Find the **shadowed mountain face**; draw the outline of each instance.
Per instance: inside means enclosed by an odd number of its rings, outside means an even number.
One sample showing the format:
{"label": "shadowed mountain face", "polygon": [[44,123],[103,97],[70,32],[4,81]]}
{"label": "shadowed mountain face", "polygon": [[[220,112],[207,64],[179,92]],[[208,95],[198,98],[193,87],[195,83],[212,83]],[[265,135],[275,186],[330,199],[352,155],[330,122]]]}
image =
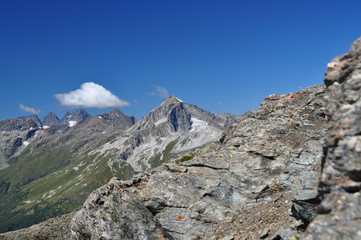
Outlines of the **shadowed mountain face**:
{"label": "shadowed mountain face", "polygon": [[53,126],[60,125],[61,123],[61,121],[59,119],[54,113],[51,112],[45,116],[41,121],[43,126],[44,126],[45,129],[46,127],[47,126]]}
{"label": "shadowed mountain face", "polygon": [[194,149],[218,140],[225,126],[236,122],[239,118],[230,115],[224,116],[215,115],[200,109],[193,105],[186,104],[171,96],[164,101],[161,105],[153,110],[138,123],[133,117],[126,116],[117,109],[107,114],[97,115],[92,117],[81,108],[72,113],[67,113],[60,121],[54,113],[48,114],[39,125],[31,118],[16,119],[0,123],[4,130],[5,135],[16,128],[18,132],[8,135],[8,140],[3,147],[4,151],[2,165],[5,169],[0,172],[0,231],[6,231],[30,225],[50,217],[72,211],[82,203],[90,192],[107,182],[111,177],[115,176],[125,179],[130,178],[137,171],[143,171],[159,165],[172,157],[190,149]]}

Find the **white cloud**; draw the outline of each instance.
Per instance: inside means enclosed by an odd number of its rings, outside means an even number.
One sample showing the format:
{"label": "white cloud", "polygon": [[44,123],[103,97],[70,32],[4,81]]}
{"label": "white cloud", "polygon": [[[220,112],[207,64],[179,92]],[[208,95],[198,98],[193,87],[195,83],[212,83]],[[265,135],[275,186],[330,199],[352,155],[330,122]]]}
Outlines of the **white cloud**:
{"label": "white cloud", "polygon": [[21,110],[25,112],[28,112],[33,114],[37,114],[42,111],[40,111],[40,110],[32,108],[32,107],[25,106],[22,104],[19,105]]}
{"label": "white cloud", "polygon": [[115,95],[101,85],[91,82],[86,82],[81,85],[80,89],[75,90],[68,93],[54,94],[55,98],[64,106],[71,107],[98,108],[102,109],[112,107],[122,107],[131,105],[128,102],[121,100]]}
{"label": "white cloud", "polygon": [[154,85],[153,84],[154,90],[154,91],[147,94],[154,96],[159,96],[165,98],[169,96],[168,91],[167,92],[166,88]]}

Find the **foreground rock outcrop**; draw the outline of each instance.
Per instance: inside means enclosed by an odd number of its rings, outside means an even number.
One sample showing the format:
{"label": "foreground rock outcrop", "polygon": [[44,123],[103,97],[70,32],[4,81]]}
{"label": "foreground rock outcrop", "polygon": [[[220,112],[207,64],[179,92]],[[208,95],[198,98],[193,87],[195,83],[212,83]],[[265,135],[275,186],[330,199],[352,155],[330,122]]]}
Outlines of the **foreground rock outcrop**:
{"label": "foreground rock outcrop", "polygon": [[320,206],[320,213],[302,237],[308,239],[361,239],[361,135],[361,37],[351,45],[351,47],[348,53],[336,58],[329,64],[325,79],[325,83],[327,87],[326,99],[329,112],[332,116],[328,130],[325,158],[323,162],[323,167],[321,183],[323,200]]}

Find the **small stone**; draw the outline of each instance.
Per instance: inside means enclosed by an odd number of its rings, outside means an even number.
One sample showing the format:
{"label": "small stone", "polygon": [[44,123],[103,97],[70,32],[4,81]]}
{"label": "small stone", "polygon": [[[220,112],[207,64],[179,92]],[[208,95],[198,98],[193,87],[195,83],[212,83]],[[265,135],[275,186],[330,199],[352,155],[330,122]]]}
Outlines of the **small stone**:
{"label": "small stone", "polygon": [[270,230],[269,228],[265,228],[261,233],[259,237],[261,238],[259,239],[263,239],[267,237]]}

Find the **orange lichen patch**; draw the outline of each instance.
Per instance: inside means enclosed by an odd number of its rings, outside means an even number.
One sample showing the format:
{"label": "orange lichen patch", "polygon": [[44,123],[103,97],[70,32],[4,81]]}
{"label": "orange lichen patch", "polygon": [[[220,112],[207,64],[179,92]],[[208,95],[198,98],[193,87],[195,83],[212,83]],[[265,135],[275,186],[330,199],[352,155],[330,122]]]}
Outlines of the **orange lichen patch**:
{"label": "orange lichen patch", "polygon": [[100,240],[102,237],[102,235],[100,233],[99,236]]}
{"label": "orange lichen patch", "polygon": [[313,124],[313,126],[317,126],[317,124]]}
{"label": "orange lichen patch", "polygon": [[309,116],[312,116],[312,113],[309,113]]}
{"label": "orange lichen patch", "polygon": [[296,181],[300,181],[300,178],[295,178]]}
{"label": "orange lichen patch", "polygon": [[311,154],[314,156],[317,154],[313,153]]}
{"label": "orange lichen patch", "polygon": [[317,187],[312,187],[312,190],[315,190],[316,188]]}
{"label": "orange lichen patch", "polygon": [[163,238],[163,235],[159,235],[159,238]]}
{"label": "orange lichen patch", "polygon": [[182,172],[175,172],[175,174],[180,174]]}
{"label": "orange lichen patch", "polygon": [[178,216],[178,220],[182,220],[182,216]]}
{"label": "orange lichen patch", "polygon": [[289,98],[293,99],[295,97],[293,95]]}

